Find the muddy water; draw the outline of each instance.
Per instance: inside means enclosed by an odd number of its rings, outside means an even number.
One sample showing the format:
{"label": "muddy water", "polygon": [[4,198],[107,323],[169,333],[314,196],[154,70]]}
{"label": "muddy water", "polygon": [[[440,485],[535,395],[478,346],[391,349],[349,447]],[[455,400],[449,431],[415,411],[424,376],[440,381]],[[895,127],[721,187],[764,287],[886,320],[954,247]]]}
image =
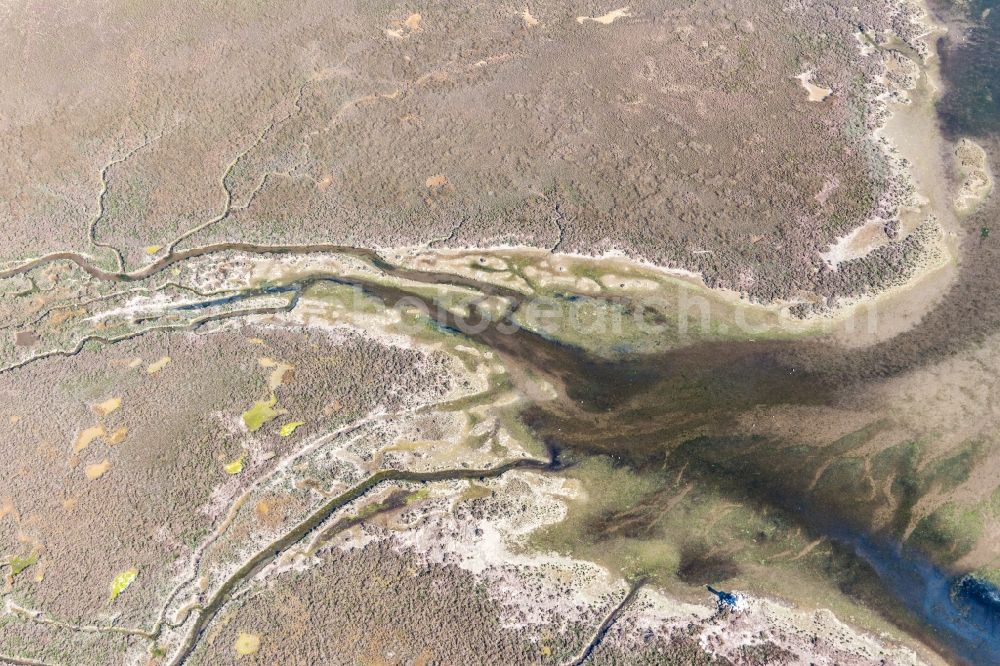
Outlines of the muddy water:
{"label": "muddy water", "polygon": [[[747,414],[762,414],[800,431],[805,440],[813,427],[806,415],[816,406],[855,409],[857,396],[876,386],[983,344],[987,336],[1000,330],[1000,251],[993,238],[983,238],[978,229],[997,220],[995,203],[969,222],[959,279],[948,296],[911,331],[869,348],[849,350],[821,342],[789,341],[701,344],[653,356],[636,356],[610,362],[501,321],[482,323],[476,313],[465,319],[423,301],[444,328],[471,337],[502,355],[515,376],[523,381],[544,378],[558,387],[560,398],[527,407],[523,419],[548,446],[556,460],[571,463],[598,455],[649,479],[692,485],[692,497],[720,496],[770,518],[780,536],[802,531],[808,539],[825,539],[834,544],[827,572],[841,590],[958,663],[1000,663],[1000,638],[996,634],[1000,595],[994,587],[954,567],[954,558],[927,553],[903,539],[913,506],[926,489],[919,486],[915,463],[894,450],[890,457],[861,453],[878,431],[863,431],[821,447],[802,447],[798,440],[758,434],[745,428]],[[641,539],[657,534],[652,524],[660,519],[668,495],[655,491],[585,524],[584,540]],[[693,540],[683,553],[677,575],[694,584],[723,581],[735,564]],[[869,496],[871,488],[860,472],[845,468],[834,484],[815,483],[846,456],[889,468],[882,480],[899,488],[895,504],[887,507]],[[415,297],[403,290],[342,279],[337,284],[352,284],[392,306]],[[873,517],[880,510],[891,509],[891,520],[875,523]],[[865,408],[877,416],[890,406],[871,402]],[[744,545],[756,549],[753,536]]]}
{"label": "muddy water", "polygon": [[[980,280],[985,272],[994,286],[992,250],[976,247],[968,255],[985,263],[969,262],[960,289],[918,328],[895,341],[853,353],[815,343],[760,343],[703,345],[652,358],[637,358],[614,364],[584,360],[568,353],[539,352],[537,340],[521,348],[524,336],[489,344],[517,362],[531,363],[535,372],[555,377],[565,385],[565,400],[535,405],[524,413],[527,424],[566,461],[599,454],[665,483],[694,485],[694,494],[711,493],[775,518],[785,533],[803,529],[809,539],[825,538],[839,545],[839,556],[855,559],[849,594],[957,661],[1000,664],[1000,638],[994,632],[1000,612],[995,589],[983,582],[977,585],[989,593],[974,595],[961,583],[964,572],[950,569],[950,560],[933,562],[919,549],[902,544],[903,529],[918,498],[903,494],[888,525],[872,523],[876,512],[887,507],[867,499],[872,490],[861,478],[860,468],[830,487],[815,484],[831,466],[856,453],[870,437],[803,450],[797,441],[759,435],[745,428],[747,414],[783,419],[806,439],[810,438],[809,406],[852,408],[858,392],[978,343],[979,337],[998,328],[996,308]],[[653,492],[625,509],[590,523],[591,539],[648,538],[668,499]],[[696,572],[688,582],[713,583],[726,567],[707,546],[705,554],[683,555],[679,572]],[[912,472],[900,458],[885,482],[905,486]],[[969,317],[967,296],[983,306],[983,317]],[[877,414],[887,406],[870,404],[867,409]],[[670,538],[683,542],[688,536],[676,533]],[[627,534],[620,531],[626,519],[630,525]]]}
{"label": "muddy water", "polygon": [[944,130],[953,138],[966,136],[983,137],[996,136],[1000,131],[1000,61],[996,56],[1000,48],[1000,3],[996,0],[971,0],[961,3],[945,0],[932,0],[932,8],[941,20],[952,25],[949,35],[942,37],[939,47],[942,57],[942,71],[950,86],[939,103],[939,112]]}
{"label": "muddy water", "polygon": [[[830,573],[845,592],[957,661],[1000,664],[1000,640],[992,633],[996,623],[995,590],[984,582],[962,578],[965,572],[949,569],[950,559],[933,561],[919,549],[902,543],[902,532],[920,492],[903,493],[888,524],[873,524],[873,516],[882,506],[872,501],[861,475],[848,469],[832,488],[815,479],[872,440],[877,428],[819,447],[802,447],[798,441],[746,431],[746,415],[755,414],[789,422],[805,436],[811,432],[803,410],[822,406],[852,409],[858,392],[980,343],[981,337],[1000,328],[999,307],[988,295],[989,284],[997,284],[993,245],[971,236],[962,275],[954,292],[913,331],[873,348],[850,350],[820,342],[789,341],[699,344],[662,354],[609,361],[512,325],[509,319],[484,322],[475,311],[463,318],[403,289],[358,280],[322,275],[304,276],[292,285],[297,293],[323,281],[358,288],[391,307],[417,302],[445,329],[476,340],[501,354],[517,381],[545,379],[558,388],[559,399],[534,404],[525,410],[523,420],[551,450],[553,460],[571,464],[598,455],[651,480],[692,485],[692,497],[722,496],[778,523],[778,540],[797,531],[835,543]],[[667,495],[655,490],[585,525],[581,540],[656,538],[652,525],[661,518]],[[693,540],[685,550],[677,575],[691,584],[718,582],[739,566]],[[886,481],[906,487],[915,471],[905,457],[888,457]],[[985,309],[982,318],[968,318],[969,297]],[[871,404],[868,409],[877,414],[885,405]],[[682,546],[687,534],[672,535]],[[744,546],[757,547],[750,538]]]}
{"label": "muddy water", "polygon": [[[542,355],[546,365],[535,364],[535,371],[555,375],[565,384],[565,399],[554,404],[539,404],[526,411],[525,419],[546,442],[566,458],[600,455],[664,481],[706,489],[775,517],[785,530],[803,529],[810,538],[826,538],[837,545],[836,556],[850,559],[851,580],[840,588],[935,648],[950,661],[977,664],[1000,664],[1000,591],[954,566],[952,558],[928,553],[904,539],[904,529],[921,492],[913,463],[900,456],[857,455],[864,465],[891,464],[890,480],[901,489],[890,520],[875,524],[874,513],[887,508],[867,498],[872,489],[857,471],[847,471],[828,489],[815,482],[844,455],[862,450],[873,438],[865,433],[807,451],[790,441],[746,431],[747,413],[765,414],[776,419],[796,419],[814,405],[855,408],[857,394],[980,345],[1000,329],[1000,207],[995,196],[980,212],[965,220],[959,278],[947,296],[910,331],[867,348],[848,350],[818,343],[715,344],[689,348],[653,358],[633,358],[618,364],[597,364],[564,353],[557,371],[550,364],[557,359],[534,352],[507,354],[524,363]],[[1000,1],[972,1],[964,23],[973,25],[964,38],[944,40],[942,71],[950,87],[940,106],[942,126],[949,137],[973,136],[988,149],[993,165],[1000,164]],[[655,490],[588,523],[595,540],[650,536],[669,494]],[[732,575],[739,565],[702,543],[683,551],[677,575],[699,584]],[[806,435],[814,426],[802,416],[793,426]],[[889,406],[873,403],[865,407],[877,416]],[[831,564],[830,576],[842,573]]]}
{"label": "muddy water", "polygon": [[[866,433],[826,447],[803,448],[794,441],[747,431],[745,416],[762,412],[808,433],[812,426],[800,411],[820,406],[851,406],[854,397],[869,387],[981,344],[985,336],[1000,329],[1000,301],[992,293],[1000,281],[997,244],[974,231],[997,214],[992,208],[972,222],[958,282],[946,299],[911,331],[873,347],[851,350],[817,341],[726,342],[696,345],[653,356],[633,356],[611,362],[512,325],[509,318],[483,322],[476,311],[463,318],[403,289],[332,275],[304,275],[292,283],[248,291],[244,298],[265,293],[291,293],[295,299],[312,285],[325,282],[355,287],[395,308],[402,302],[421,302],[443,328],[472,338],[501,354],[518,382],[543,378],[558,388],[559,398],[527,407],[523,419],[549,447],[556,461],[572,462],[595,457],[607,458],[657,482],[691,484],[694,499],[716,495],[770,517],[780,537],[797,532],[836,543],[829,574],[851,595],[948,654],[971,663],[1000,663],[1000,641],[994,636],[996,591],[985,583],[962,581],[960,571],[949,570],[950,560],[932,562],[918,550],[902,546],[896,525],[904,525],[914,497],[900,503],[889,529],[872,524],[873,506],[864,501],[865,489],[851,473],[833,490],[810,483],[825,469],[868,440]],[[654,491],[585,525],[583,539],[611,539],[610,531],[629,519],[628,539],[658,534],[650,527],[663,511],[667,495]],[[677,539],[684,548],[677,576],[693,584],[718,582],[740,567],[711,550],[711,544],[685,543],[681,532]],[[445,275],[401,272],[382,261],[385,272],[403,278],[479,289],[483,285]],[[906,481],[906,460],[891,459],[892,473]],[[234,301],[230,299],[204,303],[214,308]],[[852,572],[846,586],[842,575],[845,570]],[[753,536],[743,545],[754,549]]]}

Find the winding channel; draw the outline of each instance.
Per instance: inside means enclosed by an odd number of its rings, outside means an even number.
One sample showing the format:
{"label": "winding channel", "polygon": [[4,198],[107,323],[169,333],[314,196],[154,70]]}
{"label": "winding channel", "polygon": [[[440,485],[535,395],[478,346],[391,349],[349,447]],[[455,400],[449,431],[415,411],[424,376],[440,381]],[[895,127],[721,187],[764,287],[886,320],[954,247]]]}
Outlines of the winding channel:
{"label": "winding channel", "polygon": [[[223,584],[200,611],[174,663],[185,661],[210,621],[240,585],[323,524],[334,512],[385,482],[497,476],[515,468],[556,469],[561,458],[602,454],[637,469],[669,463],[700,472],[702,481],[777,510],[812,536],[828,538],[844,545],[879,576],[887,596],[893,597],[930,631],[924,638],[957,660],[975,664],[1000,663],[1000,595],[995,588],[924,559],[886,535],[870,533],[855,521],[784,488],[783,473],[764,446],[749,442],[726,460],[691,436],[708,428],[736,433],[738,416],[761,405],[832,405],[844,395],[979,346],[1000,331],[1000,244],[980,231],[998,227],[996,195],[990,205],[966,221],[958,278],[942,301],[928,308],[918,325],[894,337],[863,348],[849,349],[819,341],[774,341],[703,344],[650,357],[636,356],[612,362],[521,329],[510,330],[510,313],[529,298],[521,292],[454,275],[393,267],[374,250],[333,244],[279,245],[228,242],[181,250],[173,242],[164,257],[134,271],[123,270],[117,251],[118,271],[102,269],[83,253],[58,252],[0,270],[0,279],[22,275],[55,262],[70,262],[95,279],[119,283],[137,283],[181,262],[223,252],[295,256],[323,253],[351,254],[387,275],[407,281],[463,287],[510,300],[511,309],[498,321],[482,326],[478,311],[462,318],[405,289],[331,274],[316,274],[279,287],[291,297],[285,305],[213,314],[156,330],[185,330],[225,318],[280,312],[294,308],[302,292],[321,281],[356,287],[392,306],[416,298],[442,327],[494,349],[510,367],[545,377],[563,389],[559,400],[528,406],[524,420],[550,448],[551,461],[520,461],[488,470],[454,470],[425,474],[384,470],[320,507],[292,531],[260,551]],[[939,110],[948,135],[978,137],[995,159],[1000,153],[1000,114],[993,94],[1000,84],[997,53],[1000,6],[995,0],[983,0],[973,5],[994,9],[969,40],[939,49],[948,90]],[[142,332],[118,338],[88,337],[63,355],[77,354],[89,340],[112,344]],[[88,234],[95,247],[108,247],[96,242],[93,223]],[[948,11],[954,3],[932,2]],[[13,663],[36,664],[33,660],[10,659]]]}
{"label": "winding channel", "polygon": [[[133,272],[110,272],[93,265],[85,255],[69,252],[53,254],[0,271],[0,278],[25,274],[49,263],[68,260],[96,279],[114,282],[140,282],[182,261],[222,252],[279,255],[344,254],[362,258],[385,275],[407,281],[465,288],[510,300],[511,309],[494,321],[472,308],[467,316],[458,315],[425,296],[373,280],[315,272],[278,285],[246,290],[226,299],[226,303],[264,293],[291,293],[286,305],[215,314],[173,327],[180,330],[223,318],[291,310],[304,290],[324,282],[360,289],[390,307],[406,303],[423,303],[425,313],[445,329],[495,350],[511,369],[545,377],[562,389],[562,399],[528,407],[525,421],[550,448],[551,462],[526,461],[491,470],[464,470],[432,473],[380,472],[359,487],[322,505],[309,519],[250,559],[203,606],[173,664],[184,663],[207,625],[239,586],[316,528],[336,510],[384,481],[424,481],[499,475],[514,467],[551,468],[564,456],[610,455],[638,469],[673,455],[694,455],[688,462],[700,463],[694,448],[676,448],[703,427],[726,428],[740,414],[761,405],[834,405],[844,392],[922,366],[979,343],[1000,327],[1000,308],[995,299],[982,299],[983,289],[1000,282],[995,245],[968,242],[963,267],[953,291],[912,330],[871,347],[850,350],[818,340],[704,343],[651,356],[637,356],[611,361],[513,325],[511,313],[530,298],[521,292],[449,273],[413,270],[393,266],[373,250],[327,244],[288,246],[225,243],[177,252]],[[993,631],[1000,609],[995,593],[962,583],[961,572],[951,572],[865,531],[847,516],[830,521],[823,506],[803,512],[801,497],[774,491],[782,481],[767,475],[766,457],[754,461],[754,476],[735,473],[724,482],[782,511],[813,535],[826,537],[843,544],[876,572],[889,594],[930,631],[922,636],[943,651],[970,663],[1000,663],[1000,640]],[[970,299],[981,308],[975,320],[960,316],[969,308]],[[225,304],[209,299],[207,306]],[[955,321],[965,324],[956,332]]]}
{"label": "winding channel", "polygon": [[[105,270],[84,253],[56,252],[0,270],[0,279],[23,275],[52,263],[69,262],[98,281],[139,283],[181,262],[215,254],[238,252],[255,255],[295,256],[331,253],[357,257],[388,276],[408,281],[465,288],[509,300],[511,307],[499,320],[482,323],[482,313],[458,316],[425,297],[371,280],[318,273],[269,289],[291,295],[287,304],[206,315],[184,324],[160,326],[154,330],[185,330],[227,318],[292,310],[305,290],[323,282],[355,287],[391,306],[417,299],[440,326],[495,350],[511,368],[545,377],[563,389],[559,400],[527,407],[525,421],[550,449],[550,461],[522,460],[483,470],[450,470],[428,473],[385,470],[323,504],[292,530],[259,551],[222,584],[200,609],[171,664],[185,663],[214,618],[239,587],[297,543],[317,532],[336,511],[389,481],[420,482],[496,477],[515,469],[558,471],[561,460],[592,455],[609,456],[636,469],[669,463],[704,472],[702,480],[777,510],[812,536],[827,538],[842,544],[879,576],[886,596],[893,598],[926,630],[916,632],[949,657],[971,664],[1000,663],[1000,595],[996,588],[918,555],[884,534],[874,534],[855,521],[782,488],[781,469],[751,442],[730,467],[690,437],[708,427],[735,432],[737,416],[760,405],[830,405],[852,391],[931,364],[982,344],[1000,330],[1000,245],[979,232],[997,225],[997,198],[967,222],[958,278],[942,301],[929,308],[917,326],[904,333],[864,348],[848,349],[819,340],[706,343],[653,356],[634,356],[611,362],[511,325],[511,314],[530,297],[518,291],[452,274],[406,269],[390,264],[375,250],[334,244],[278,245],[228,242],[177,251],[173,245],[164,257],[136,270]],[[1000,152],[995,135],[1000,124],[995,100],[986,109],[975,106],[985,83],[996,89],[996,22],[1000,12],[994,11],[991,41],[953,48],[943,62],[954,91],[944,103],[944,116],[956,135],[978,134],[995,157]],[[150,331],[141,331],[116,338],[89,336],[61,355],[77,354],[89,340],[110,344]],[[596,642],[637,592],[639,583],[596,631]],[[157,637],[165,627],[180,628],[189,619],[185,615],[179,624],[160,623],[148,636]],[[236,301],[266,292],[259,289],[237,293]],[[584,662],[597,643],[592,641],[577,661]],[[34,664],[41,662],[0,656],[13,663]],[[957,76],[975,76],[967,85]]]}
{"label": "winding channel", "polygon": [[[222,583],[206,604],[197,609],[197,618],[188,632],[179,650],[169,664],[175,666],[185,663],[198,643],[206,628],[240,585],[253,577],[287,551],[289,547],[301,541],[314,532],[337,510],[362,497],[381,484],[391,482],[425,482],[496,478],[514,470],[555,471],[560,468],[555,462],[532,459],[521,459],[486,469],[460,469],[429,472],[414,472],[402,470],[384,470],[374,474],[361,483],[324,503],[309,516],[290,531],[262,549]],[[352,524],[349,520],[341,525],[344,530]],[[334,534],[324,530],[323,537],[328,538]]]}

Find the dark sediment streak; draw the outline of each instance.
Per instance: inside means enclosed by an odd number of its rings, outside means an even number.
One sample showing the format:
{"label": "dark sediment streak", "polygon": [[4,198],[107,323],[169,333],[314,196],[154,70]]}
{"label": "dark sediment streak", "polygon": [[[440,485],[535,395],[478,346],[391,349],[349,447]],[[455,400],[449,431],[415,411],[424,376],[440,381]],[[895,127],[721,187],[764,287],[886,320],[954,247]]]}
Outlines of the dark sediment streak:
{"label": "dark sediment streak", "polygon": [[[991,204],[969,220],[957,281],[943,300],[909,331],[865,349],[849,350],[820,342],[710,343],[650,356],[636,356],[612,363],[514,326],[508,318],[483,322],[476,311],[463,318],[405,290],[368,281],[327,275],[306,276],[293,285],[269,288],[275,292],[300,290],[323,281],[358,288],[392,306],[415,299],[425,304],[431,317],[448,330],[464,334],[500,353],[511,367],[546,377],[563,388],[565,399],[529,407],[524,418],[554,452],[565,451],[570,455],[607,455],[637,468],[668,463],[693,469],[708,464],[698,481],[781,511],[815,535],[826,536],[850,547],[918,621],[931,629],[930,641],[942,643],[971,663],[1000,662],[1000,642],[995,636],[997,609],[995,588],[929,562],[919,554],[899,547],[888,535],[875,534],[863,521],[829,505],[810,505],[810,498],[786,484],[787,470],[773,464],[774,442],[756,443],[728,461],[739,465],[727,471],[724,460],[707,461],[693,441],[706,431],[737,433],[737,417],[761,406],[836,405],[846,396],[869,385],[929,365],[976,346],[1000,329],[1000,248],[996,235],[983,237],[979,229],[997,224],[996,196]],[[222,251],[285,255],[336,252],[360,256],[389,276],[426,283],[459,286],[510,299],[515,307],[526,298],[518,292],[453,275],[396,268],[369,250],[330,245],[291,247],[227,243],[179,252],[132,273],[112,273],[93,266],[82,254],[60,253],[1,272],[0,277],[16,275],[53,261],[71,261],[98,280],[138,282],[182,261]],[[238,298],[204,303],[208,307],[224,305]],[[996,144],[991,140],[984,143],[995,156]]]}
{"label": "dark sediment streak", "polygon": [[[566,450],[570,455],[609,455],[638,469],[672,460],[673,464],[698,463],[698,453],[685,443],[706,430],[736,432],[738,416],[761,406],[836,405],[843,395],[871,383],[926,365],[977,344],[1000,327],[1000,300],[993,296],[992,285],[1000,284],[1000,257],[993,240],[969,237],[957,283],[941,304],[913,330],[869,348],[851,351],[818,342],[705,343],[661,354],[608,361],[515,326],[507,316],[497,321],[484,320],[477,310],[464,318],[406,290],[368,280],[324,274],[304,275],[293,283],[250,290],[242,296],[204,302],[209,308],[263,293],[300,292],[322,282],[357,288],[393,308],[403,303],[422,303],[429,316],[446,329],[462,334],[497,351],[511,367],[548,378],[562,388],[566,398],[528,408],[524,420],[543,438],[554,455]],[[893,572],[924,565],[901,549],[871,548],[866,526],[830,511],[830,506],[806,507],[801,496],[784,489],[781,468],[769,464],[769,446],[761,445],[749,457],[733,458],[741,467],[728,477],[717,465],[699,481],[718,484],[761,504],[779,509],[812,533],[835,539],[852,547],[914,616],[932,626],[945,644],[970,660],[984,654],[1000,658],[997,641],[963,625],[956,603],[930,617],[920,598],[952,599],[935,592],[942,581],[955,580],[954,575],[931,567],[929,575],[907,580],[906,595],[895,589]],[[386,274],[423,283],[456,285],[510,298],[516,307],[525,296],[445,274],[395,269],[375,255],[351,249],[379,266]],[[338,251],[330,246],[291,249],[228,244],[187,254],[187,258],[222,251],[289,253]],[[83,269],[100,279],[139,280],[177,262],[164,259],[133,276]]]}

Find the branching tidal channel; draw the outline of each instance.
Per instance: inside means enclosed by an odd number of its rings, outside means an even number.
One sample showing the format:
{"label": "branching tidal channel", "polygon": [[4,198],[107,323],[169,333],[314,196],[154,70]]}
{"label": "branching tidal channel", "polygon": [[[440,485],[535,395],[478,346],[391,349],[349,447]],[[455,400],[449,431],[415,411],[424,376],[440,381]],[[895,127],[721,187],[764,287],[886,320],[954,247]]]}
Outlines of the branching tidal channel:
{"label": "branching tidal channel", "polygon": [[[180,307],[182,311],[219,307],[260,296],[288,295],[288,304],[267,311],[291,311],[310,288],[323,283],[356,289],[390,307],[418,304],[440,329],[498,352],[516,381],[543,378],[559,388],[559,398],[527,406],[522,419],[549,448],[551,460],[518,462],[490,470],[468,470],[434,473],[381,472],[345,495],[332,499],[289,533],[254,556],[217,590],[199,612],[174,663],[185,659],[212,618],[237,587],[326,520],[332,512],[386,480],[417,481],[496,476],[516,467],[551,468],[590,456],[603,456],[636,470],[675,469],[690,482],[710,486],[740,502],[767,509],[812,537],[835,541],[881,582],[882,593],[875,603],[885,616],[954,658],[974,663],[1000,663],[1000,640],[995,631],[1000,613],[1000,596],[992,586],[902,545],[896,534],[875,528],[868,517],[815,496],[775,460],[785,443],[751,437],[739,430],[739,417],[759,408],[831,405],[870,382],[892,377],[975,343],[1000,320],[1000,311],[987,313],[961,337],[940,328],[962,305],[963,290],[998,265],[992,246],[973,248],[953,293],[914,330],[873,347],[851,350],[818,341],[717,342],[697,344],[655,355],[636,355],[610,360],[514,325],[513,314],[530,298],[521,292],[453,274],[411,270],[390,265],[374,251],[330,245],[288,247],[226,243],[176,252],[134,272],[105,272],[77,253],[58,253],[0,272],[0,278],[23,274],[47,263],[69,261],[100,281],[140,282],[177,263],[213,253],[232,252],[275,255],[346,254],[362,259],[401,285],[411,282],[462,288],[505,300],[510,306],[494,319],[471,305],[463,316],[412,290],[367,279],[317,272]],[[806,479],[826,462],[819,456],[795,472]]]}

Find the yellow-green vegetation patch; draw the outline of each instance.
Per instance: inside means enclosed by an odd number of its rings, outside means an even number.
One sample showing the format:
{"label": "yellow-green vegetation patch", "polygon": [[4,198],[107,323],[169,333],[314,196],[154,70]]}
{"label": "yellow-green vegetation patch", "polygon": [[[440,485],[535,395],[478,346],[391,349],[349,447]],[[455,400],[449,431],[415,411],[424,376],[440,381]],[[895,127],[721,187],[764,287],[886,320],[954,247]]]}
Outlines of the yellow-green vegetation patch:
{"label": "yellow-green vegetation patch", "polygon": [[253,654],[259,650],[260,644],[260,638],[258,635],[245,632],[240,632],[234,643],[234,649],[237,654],[241,656],[245,656]]}
{"label": "yellow-green vegetation patch", "polygon": [[414,503],[428,498],[430,494],[430,488],[424,487],[408,494],[405,498],[405,503],[408,504]]}
{"label": "yellow-green vegetation patch", "polygon": [[118,574],[113,580],[110,586],[110,601],[116,600],[122,592],[131,585],[138,574],[138,570],[133,568]]}
{"label": "yellow-green vegetation patch", "polygon": [[[636,573],[641,566],[641,556],[619,538],[597,527],[607,516],[619,516],[615,521],[625,523],[625,515],[629,510],[658,489],[661,479],[639,475],[626,468],[613,466],[607,459],[592,458],[583,461],[569,472],[570,476],[579,480],[585,491],[584,497],[569,502],[569,510],[565,520],[536,532],[531,537],[533,545],[543,550],[553,550],[591,558],[622,573]],[[659,550],[674,550],[674,545],[658,541]],[[664,573],[669,576],[674,570],[669,568]],[[640,543],[635,540],[629,539],[633,546]],[[600,487],[600,492],[588,491]],[[654,573],[647,570],[641,573]]]}
{"label": "yellow-green vegetation patch", "polygon": [[225,464],[223,468],[226,473],[231,475],[235,475],[240,473],[243,469],[244,465],[242,456],[232,462]]}
{"label": "yellow-green vegetation patch", "polygon": [[609,459],[593,458],[582,462],[567,473],[579,481],[585,493],[581,499],[570,501],[565,521],[537,531],[531,538],[534,546],[593,560],[629,578],[645,576],[665,586],[693,577],[681,568],[704,568],[711,583],[737,576],[744,566],[752,567],[783,552],[796,553],[809,543],[799,534],[771,516],[760,514],[751,507],[704,489],[671,473],[642,473],[614,465]]}
{"label": "yellow-green vegetation patch", "polygon": [[947,502],[927,516],[921,519],[906,542],[907,546],[914,546],[939,561],[953,562],[970,552],[981,537],[985,522],[982,507],[967,506],[954,502]]}
{"label": "yellow-green vegetation patch", "polygon": [[118,409],[121,405],[122,401],[120,397],[113,397],[92,406],[94,410],[99,416],[106,416]]}
{"label": "yellow-green vegetation patch", "polygon": [[492,496],[493,492],[490,488],[473,482],[469,482],[468,486],[459,496],[456,501],[458,502],[473,501],[479,499],[483,499]]}
{"label": "yellow-green vegetation patch", "polygon": [[992,584],[995,586],[1000,586],[1000,569],[988,567],[983,567],[974,572],[975,576]]}
{"label": "yellow-green vegetation patch", "polygon": [[37,552],[33,552],[28,555],[22,556],[12,556],[9,563],[11,568],[11,573],[13,577],[21,573],[26,569],[32,566],[38,562],[39,556]]}
{"label": "yellow-green vegetation patch", "polygon": [[507,406],[497,409],[497,415],[503,429],[531,455],[542,457],[547,455],[548,451],[545,445],[535,434],[520,418],[520,406]]}
{"label": "yellow-green vegetation patch", "polygon": [[290,436],[301,426],[305,425],[305,421],[293,421],[284,424],[280,427],[279,434],[282,437],[286,437]]}
{"label": "yellow-green vegetation patch", "polygon": [[243,413],[243,421],[248,430],[252,433],[257,431],[266,423],[281,415],[283,412],[274,408],[277,403],[277,398],[273,393],[269,399],[255,402],[251,408]]}
{"label": "yellow-green vegetation patch", "polygon": [[618,569],[627,580],[632,580],[647,576],[660,580],[666,576],[674,574],[679,568],[681,561],[681,555],[679,550],[671,544],[665,544],[663,541],[625,538],[620,538],[615,545],[615,551],[618,555]]}
{"label": "yellow-green vegetation patch", "polygon": [[443,411],[463,411],[479,406],[493,403],[503,393],[510,390],[515,386],[507,372],[490,374],[488,378],[488,386],[484,391],[454,399],[437,405],[436,409]]}
{"label": "yellow-green vegetation patch", "polygon": [[168,356],[164,356],[152,363],[147,366],[147,374],[155,374],[159,372],[164,368],[171,362],[171,358]]}

